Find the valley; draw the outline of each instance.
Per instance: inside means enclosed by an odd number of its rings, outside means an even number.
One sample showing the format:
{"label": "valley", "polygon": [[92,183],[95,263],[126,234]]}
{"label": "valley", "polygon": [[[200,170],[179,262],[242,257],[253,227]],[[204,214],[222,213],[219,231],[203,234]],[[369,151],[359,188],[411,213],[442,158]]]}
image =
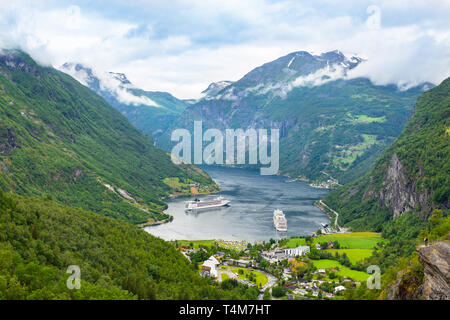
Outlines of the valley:
{"label": "valley", "polygon": [[[1,175],[0,253],[3,263],[0,269],[0,299],[288,299],[426,299],[446,296],[447,285],[436,285],[446,273],[445,268],[436,273],[428,243],[438,250],[437,256],[446,256],[449,230],[448,213],[448,159],[449,79],[422,94],[427,84],[401,91],[390,86],[375,86],[367,79],[348,79],[346,74],[363,62],[334,51],[317,56],[302,52],[283,57],[254,70],[236,82],[223,82],[209,88],[201,100],[167,108],[159,115],[151,111],[158,96],[143,92],[131,85],[124,75],[109,74],[121,83],[106,101],[100,96],[107,95],[92,71],[89,82],[81,83],[54,68],[40,66],[22,51],[4,51],[0,57],[0,140]],[[272,176],[259,175],[254,167],[196,166],[184,163],[174,165],[168,153],[154,145],[165,146],[170,128],[183,125],[188,128],[192,120],[203,120],[206,128],[271,126],[281,130],[280,173]],[[209,212],[185,213],[185,201],[194,197],[209,199],[217,194],[229,198],[231,205]],[[64,286],[64,266],[75,263],[83,267],[83,291],[68,293]],[[319,84],[297,85],[299,76],[315,79],[324,62],[343,62],[344,67],[326,70],[344,73],[334,80],[321,79]],[[128,113],[129,108],[143,108],[149,118],[165,126],[150,127],[152,137],[134,128],[125,117],[138,127],[140,111],[134,121]],[[272,212],[282,208],[288,221],[288,232],[280,234],[273,227]],[[368,289],[369,266],[377,266],[381,272],[381,288]],[[119,99],[122,90],[138,95],[140,105],[127,104]],[[292,73],[275,76],[288,57]],[[262,96],[270,99],[261,109],[254,98]],[[420,93],[413,114],[410,106]],[[97,93],[86,87],[98,84]],[[165,252],[167,260],[160,260],[161,252]],[[335,103],[346,100],[345,106]],[[65,65],[83,71],[81,67]]]}

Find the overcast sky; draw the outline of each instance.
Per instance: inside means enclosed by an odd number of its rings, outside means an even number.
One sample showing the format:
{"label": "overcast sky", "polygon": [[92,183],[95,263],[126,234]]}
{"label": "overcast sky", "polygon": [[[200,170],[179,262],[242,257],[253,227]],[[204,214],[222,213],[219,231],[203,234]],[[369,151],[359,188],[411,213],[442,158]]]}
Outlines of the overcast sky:
{"label": "overcast sky", "polygon": [[209,83],[222,80],[237,80],[253,68],[294,51],[304,50],[316,53],[337,49],[347,53],[355,53],[367,59],[358,72],[379,84],[392,83],[406,84],[427,81],[438,83],[450,75],[450,0],[422,1],[367,1],[361,0],[345,1],[233,0],[214,1],[210,0],[133,1],[109,0],[86,1],[44,0],[36,1],[0,0],[0,48],[20,47],[41,62],[58,66],[68,61],[85,63],[101,71],[123,72],[137,86],[147,90],[167,91],[180,98],[197,98]]}

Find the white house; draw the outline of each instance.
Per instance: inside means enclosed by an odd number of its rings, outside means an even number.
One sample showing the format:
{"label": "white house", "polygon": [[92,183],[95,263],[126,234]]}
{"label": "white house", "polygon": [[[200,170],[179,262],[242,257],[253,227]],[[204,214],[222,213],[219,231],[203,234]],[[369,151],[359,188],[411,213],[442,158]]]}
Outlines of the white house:
{"label": "white house", "polygon": [[212,256],[202,264],[202,270],[207,271],[208,271],[211,277],[217,278],[218,276],[219,265],[220,265],[219,261],[213,256]]}
{"label": "white house", "polygon": [[341,285],[334,288],[334,290],[335,294],[337,292],[339,292],[347,289],[343,286]]}
{"label": "white house", "polygon": [[301,256],[311,251],[309,246],[299,246],[296,248],[291,248],[285,249],[285,255],[288,257],[292,257]]}

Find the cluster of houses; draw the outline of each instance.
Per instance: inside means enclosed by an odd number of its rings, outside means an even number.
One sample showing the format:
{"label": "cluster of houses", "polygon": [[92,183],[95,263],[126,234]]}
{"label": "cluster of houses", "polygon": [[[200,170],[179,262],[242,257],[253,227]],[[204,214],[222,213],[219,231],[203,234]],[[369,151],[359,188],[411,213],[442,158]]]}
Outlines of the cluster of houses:
{"label": "cluster of houses", "polygon": [[[309,246],[299,246],[295,248],[277,248],[273,250],[267,251],[262,251],[261,254],[262,257],[271,263],[276,263],[286,259],[292,258],[298,256],[302,256],[311,251]],[[333,241],[328,241],[328,248],[334,248],[334,244]],[[321,246],[318,242],[315,246],[316,250],[321,250]]]}
{"label": "cluster of houses", "polygon": [[[207,277],[218,278],[219,274],[220,267],[220,263],[216,258],[215,256],[211,256],[210,258],[203,262],[200,273],[202,276]],[[239,260],[229,258],[231,259],[225,259],[221,262],[225,265],[233,266],[237,266],[245,268],[250,267],[252,266],[252,262],[249,260],[245,260],[241,259]]]}
{"label": "cluster of houses", "polygon": [[299,246],[296,248],[292,248],[284,249],[278,248],[274,250],[270,251],[262,251],[261,254],[262,257],[271,263],[274,263],[282,261],[282,260],[298,256],[306,255],[305,254],[311,251],[309,246]]}
{"label": "cluster of houses", "polygon": [[[334,248],[334,244],[333,241],[328,241],[328,248],[332,249]],[[316,245],[315,243],[315,247],[317,250],[321,250],[321,246],[318,242]]]}
{"label": "cluster of houses", "polygon": [[[311,295],[312,297],[316,297],[320,296],[328,298],[333,298],[339,292],[347,289],[341,285],[336,286],[332,292],[326,292],[320,289],[320,285],[325,281],[319,280],[312,280],[302,279],[293,281],[291,271],[289,267],[285,267],[283,271],[282,278],[286,281],[285,287],[290,290],[289,298],[293,299],[294,295],[303,296]],[[225,256],[225,252],[217,252],[215,255],[210,257],[202,263],[200,274],[204,277],[209,277],[217,279],[221,277],[221,269],[220,265],[238,266],[244,268],[254,267],[252,261],[243,259],[233,259]],[[310,246],[299,246],[295,248],[276,248],[272,250],[261,252],[261,257],[271,263],[277,263],[285,259],[290,259],[307,254],[310,250]],[[326,269],[321,268],[314,272],[316,274],[326,274]],[[189,249],[184,253],[189,260],[189,253],[197,251],[194,249]],[[250,286],[255,285],[252,282],[245,280],[238,280]],[[327,243],[329,248],[333,248],[334,244],[331,240]],[[320,244],[316,244],[314,248],[321,250]],[[343,282],[351,281],[349,278]],[[216,257],[223,260],[220,262]]]}
{"label": "cluster of houses", "polygon": [[333,293],[323,291],[319,287],[324,281],[317,280],[313,280],[309,281],[305,279],[295,282],[291,282],[284,285],[287,289],[292,290],[293,295],[307,296],[310,292],[313,297],[318,297],[319,293],[322,291],[322,296],[329,298],[334,298],[335,294],[336,294],[347,289],[341,285],[335,287]]}

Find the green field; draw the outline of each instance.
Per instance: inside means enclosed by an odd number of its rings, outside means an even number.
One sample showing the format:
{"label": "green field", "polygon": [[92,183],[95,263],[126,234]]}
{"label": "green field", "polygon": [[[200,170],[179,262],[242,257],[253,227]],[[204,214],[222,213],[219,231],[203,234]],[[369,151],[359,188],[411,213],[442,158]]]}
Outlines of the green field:
{"label": "green field", "polygon": [[334,267],[342,267],[342,266],[338,261],[325,259],[320,259],[322,260],[313,260],[313,263],[316,268],[321,269],[321,268],[328,269]]}
{"label": "green field", "polygon": [[334,260],[323,259],[319,260],[313,260],[313,265],[319,269],[339,268],[339,271],[335,273],[340,276],[344,276],[352,279],[356,281],[365,281],[371,275],[364,272],[353,270],[341,265],[340,263]]}
{"label": "green field", "polygon": [[[254,274],[256,277],[256,285],[258,286],[262,286],[266,284],[268,280],[266,275],[263,273],[255,270],[251,271],[245,268],[237,267],[229,267],[231,271],[235,273],[238,277],[239,279],[244,280],[248,280],[246,276],[248,274]],[[243,270],[244,274],[239,274],[238,271],[239,269]]]}
{"label": "green field", "polygon": [[330,252],[334,255],[337,251],[341,256],[345,252],[351,263],[354,264],[371,256],[373,251],[372,249],[327,249],[326,252]]}
{"label": "green field", "polygon": [[184,246],[188,246],[192,243],[194,248],[198,249],[200,245],[204,246],[209,247],[213,246],[214,244],[218,246],[219,248],[236,251],[241,251],[248,247],[247,246],[248,243],[245,241],[235,241],[213,240],[177,240],[178,244]]}
{"label": "green field", "polygon": [[194,248],[197,249],[198,249],[200,245],[208,247],[210,247],[214,244],[215,240],[177,240],[178,244],[184,246],[188,246],[192,243]]}
{"label": "green field", "polygon": [[351,118],[350,121],[353,123],[371,123],[376,122],[383,123],[387,121],[386,116],[376,117],[372,117],[365,115],[352,115],[351,113],[347,113],[347,116]]}
{"label": "green field", "polygon": [[[322,235],[316,238],[313,238],[313,242],[314,244],[327,241],[335,241],[337,240],[340,244],[341,249],[371,249],[375,247],[377,243],[386,241],[381,238],[381,233],[367,232],[356,232],[352,233],[344,233],[328,235]],[[305,238],[291,238],[286,245],[287,248],[294,248],[301,245],[305,245]]]}

